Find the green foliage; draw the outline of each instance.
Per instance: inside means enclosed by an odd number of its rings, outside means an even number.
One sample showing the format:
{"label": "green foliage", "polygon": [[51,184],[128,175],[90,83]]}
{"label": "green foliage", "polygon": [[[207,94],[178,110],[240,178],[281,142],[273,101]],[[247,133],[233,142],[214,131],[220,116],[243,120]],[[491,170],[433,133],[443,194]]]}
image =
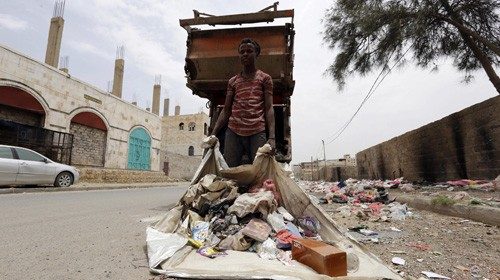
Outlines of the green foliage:
{"label": "green foliage", "polygon": [[471,205],[479,205],[483,204],[481,200],[477,199],[472,199],[470,202]]}
{"label": "green foliage", "polygon": [[498,12],[500,8],[500,1],[496,0],[339,0],[326,12],[324,20],[324,40],[330,48],[338,52],[333,63],[329,67],[327,71],[342,89],[346,76],[353,73],[364,75],[377,68],[386,68],[388,62],[401,60],[408,48],[413,55],[413,60],[418,66],[425,67],[433,66],[434,62],[441,57],[448,57],[452,58],[456,67],[470,77],[470,71],[475,70],[483,66],[464,36],[478,44],[479,49],[493,65],[499,65],[500,31],[500,22]]}
{"label": "green foliage", "polygon": [[452,199],[447,196],[443,195],[439,195],[435,197],[430,202],[434,205],[439,205],[448,206],[453,205],[457,202],[456,201]]}

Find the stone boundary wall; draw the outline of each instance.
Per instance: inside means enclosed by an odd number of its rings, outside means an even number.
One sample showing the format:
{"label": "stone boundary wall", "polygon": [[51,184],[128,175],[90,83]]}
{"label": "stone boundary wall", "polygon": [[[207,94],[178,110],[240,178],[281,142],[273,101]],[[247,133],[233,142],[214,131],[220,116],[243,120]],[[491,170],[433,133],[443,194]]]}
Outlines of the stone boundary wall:
{"label": "stone boundary wall", "polygon": [[419,181],[423,180],[431,182],[443,181],[462,178],[475,179],[493,179],[500,174],[500,96],[496,96],[439,120],[362,151],[356,154],[359,178],[376,179],[390,179],[402,176],[411,181]]}
{"label": "stone boundary wall", "polygon": [[191,180],[202,161],[202,156],[190,156],[167,152],[165,158],[165,162],[169,162],[169,177],[179,179],[187,180]]}
{"label": "stone boundary wall", "polygon": [[[322,180],[330,182],[335,182],[341,179],[346,180],[350,178],[357,178],[357,166],[326,166],[326,171],[324,166],[319,169],[319,171],[314,171],[313,178],[315,179]],[[309,178],[304,178],[307,179]]]}
{"label": "stone boundary wall", "polygon": [[178,180],[171,178],[167,176],[162,172],[154,171],[144,171],[134,170],[118,169],[96,168],[85,168],[76,166],[80,172],[80,182],[93,183],[149,183],[172,182],[177,182]]}

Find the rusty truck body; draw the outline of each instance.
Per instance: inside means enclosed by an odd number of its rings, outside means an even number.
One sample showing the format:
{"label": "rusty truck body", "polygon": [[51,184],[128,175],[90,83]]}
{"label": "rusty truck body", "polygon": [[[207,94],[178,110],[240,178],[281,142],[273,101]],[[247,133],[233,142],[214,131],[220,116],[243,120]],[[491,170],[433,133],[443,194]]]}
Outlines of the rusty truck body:
{"label": "rusty truck body", "polygon": [[[194,11],[194,18],[180,20],[180,25],[188,32],[187,41],[187,52],[185,61],[186,85],[194,94],[207,99],[207,108],[209,109],[210,123],[209,131],[211,132],[224,105],[227,86],[229,79],[241,71],[241,66],[238,53],[238,45],[243,38],[252,38],[260,44],[261,52],[256,62],[257,68],[269,74],[273,81],[273,104],[275,115],[276,159],[282,162],[290,162],[292,158],[291,127],[290,121],[291,107],[290,97],[293,93],[295,82],[293,78],[293,52],[295,31],[293,25],[294,10],[277,10],[277,4],[255,13],[214,16]],[[220,141],[222,151],[224,146],[225,128],[217,136]],[[203,30],[192,26],[209,25],[218,27]],[[285,24],[269,24],[279,18],[284,18]],[[219,25],[241,25],[236,27],[224,28],[218,28]],[[254,23],[266,23],[265,25],[253,26],[247,26]]]}

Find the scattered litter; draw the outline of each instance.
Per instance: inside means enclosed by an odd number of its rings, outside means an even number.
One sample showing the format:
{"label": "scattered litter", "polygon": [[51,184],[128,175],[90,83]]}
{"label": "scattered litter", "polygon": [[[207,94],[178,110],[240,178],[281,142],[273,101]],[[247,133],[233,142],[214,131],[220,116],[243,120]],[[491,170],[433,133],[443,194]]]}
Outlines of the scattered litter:
{"label": "scattered litter", "polygon": [[422,271],[422,275],[423,274],[429,278],[434,279],[449,279],[451,278],[441,275],[440,275],[436,273],[427,271]]}
{"label": "scattered litter", "polygon": [[392,254],[408,254],[404,251],[391,251]]}
{"label": "scattered litter", "polygon": [[454,267],[464,272],[469,271],[469,269],[465,267],[460,265],[458,265],[454,266]]}
{"label": "scattered litter", "polygon": [[277,253],[276,243],[270,238],[269,238],[262,243],[261,243],[256,246],[257,247],[256,251],[260,258],[271,260],[276,259],[278,251]]}
{"label": "scattered litter", "polygon": [[480,272],[480,268],[476,265],[475,264],[472,268],[471,266],[470,273],[471,271],[471,276],[474,278],[481,278]]}
{"label": "scattered litter", "polygon": [[360,229],[359,232],[360,233],[366,236],[372,236],[377,235],[379,234],[371,230],[365,229]]}
{"label": "scattered litter", "polygon": [[227,253],[218,251],[213,248],[209,247],[203,247],[199,249],[196,252],[203,256],[205,256],[211,258],[215,258],[219,256],[227,255]]}
{"label": "scattered litter", "polygon": [[421,262],[419,263],[423,262],[424,259],[417,259],[417,262]]}
{"label": "scattered litter", "polygon": [[283,214],[283,218],[288,221],[294,221],[294,217],[283,207],[282,208],[281,206],[277,208],[278,214],[279,212],[282,216]]}
{"label": "scattered litter", "polygon": [[395,227],[390,227],[391,230],[395,232],[400,232],[403,231]]}
{"label": "scattered litter", "polygon": [[265,222],[259,219],[254,218],[250,220],[250,221],[241,231],[242,234],[251,238],[258,241],[263,242],[267,239],[272,230],[270,226]]}
{"label": "scattered litter", "polygon": [[392,259],[392,263],[396,265],[399,265],[404,266],[406,262],[404,259],[397,257],[393,257]]}

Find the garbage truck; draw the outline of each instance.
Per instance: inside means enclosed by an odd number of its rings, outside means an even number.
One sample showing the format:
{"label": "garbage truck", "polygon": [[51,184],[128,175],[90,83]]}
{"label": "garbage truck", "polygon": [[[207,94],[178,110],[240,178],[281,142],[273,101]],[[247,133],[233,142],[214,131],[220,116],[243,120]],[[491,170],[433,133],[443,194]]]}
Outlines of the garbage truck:
{"label": "garbage truck", "polygon": [[[218,16],[211,15],[194,10],[194,18],[180,19],[180,24],[187,32],[187,50],[184,68],[187,80],[186,86],[196,95],[206,99],[210,120],[209,132],[213,129],[219,115],[223,109],[228,81],[241,70],[237,48],[242,38],[252,38],[260,44],[261,52],[257,60],[257,68],[269,74],[273,81],[273,105],[275,117],[276,159],[281,162],[290,162],[292,158],[291,127],[290,122],[291,106],[290,99],[293,93],[295,82],[293,78],[294,38],[295,34],[293,22],[294,10],[277,10],[278,2],[256,13],[237,14]],[[223,128],[217,136],[220,142],[220,148],[223,152],[225,130]],[[221,25],[240,25],[232,28],[217,28]],[[216,27],[202,29],[194,26],[212,26]],[[273,24],[278,20],[286,22],[279,24]],[[264,25],[249,26],[256,23],[264,23]]]}
{"label": "garbage truck", "polygon": [[[257,13],[220,16],[215,16],[195,11],[195,18],[180,20],[180,25],[188,31],[186,66],[187,85],[193,93],[208,100],[212,130],[223,107],[228,80],[241,69],[238,58],[237,48],[242,38],[254,38],[262,47],[257,66],[272,76],[274,84],[274,104],[276,123],[277,156],[272,153],[270,145],[260,147],[253,163],[232,168],[228,167],[219,149],[224,140],[222,132],[217,138],[212,136],[204,139],[202,145],[206,152],[186,191],[177,204],[146,230],[146,238],[149,269],[153,272],[172,277],[195,279],[291,279],[326,280],[338,275],[340,279],[402,279],[398,274],[337,226],[335,222],[289,175],[277,160],[287,162],[291,161],[290,114],[290,100],[295,83],[293,79],[293,10],[278,11],[277,3]],[[204,30],[193,27],[199,25],[226,25],[261,23],[269,23],[281,18],[292,19],[283,25],[271,25],[222,29],[215,28]],[[311,231],[309,235],[300,233],[299,225]],[[288,246],[286,250],[279,250],[277,243]]]}

